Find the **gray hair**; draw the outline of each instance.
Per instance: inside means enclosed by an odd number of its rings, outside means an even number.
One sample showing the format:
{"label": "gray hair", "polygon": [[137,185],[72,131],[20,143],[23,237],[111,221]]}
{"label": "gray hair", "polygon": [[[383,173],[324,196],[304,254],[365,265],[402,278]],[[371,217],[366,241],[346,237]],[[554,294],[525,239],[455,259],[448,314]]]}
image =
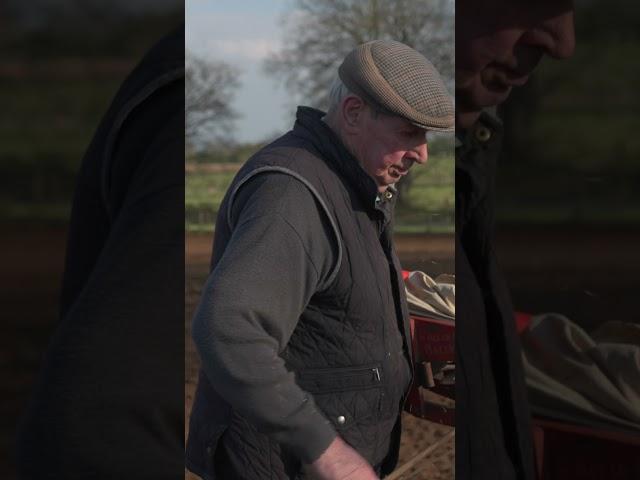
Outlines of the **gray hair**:
{"label": "gray hair", "polygon": [[[338,75],[336,75],[330,88],[329,95],[329,105],[327,111],[327,117],[331,117],[339,109],[342,102],[348,95],[355,95],[361,98],[360,96],[354,93],[346,86]],[[371,108],[371,114],[375,117],[382,113],[381,111],[368,104]]]}
{"label": "gray hair", "polygon": [[338,75],[336,75],[331,85],[329,93],[329,103],[327,112],[327,116],[333,115],[335,111],[339,108],[342,102],[347,96],[353,94],[346,86],[342,81]]}

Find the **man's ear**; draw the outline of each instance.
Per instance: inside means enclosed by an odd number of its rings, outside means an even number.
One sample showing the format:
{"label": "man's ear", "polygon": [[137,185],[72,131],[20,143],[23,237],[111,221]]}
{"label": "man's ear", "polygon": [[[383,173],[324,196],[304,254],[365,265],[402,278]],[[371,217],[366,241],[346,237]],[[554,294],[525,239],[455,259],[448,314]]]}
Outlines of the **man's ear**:
{"label": "man's ear", "polygon": [[341,113],[344,127],[347,133],[352,134],[358,131],[362,122],[364,114],[365,114],[366,106],[365,102],[359,97],[354,95],[350,95],[343,99]]}

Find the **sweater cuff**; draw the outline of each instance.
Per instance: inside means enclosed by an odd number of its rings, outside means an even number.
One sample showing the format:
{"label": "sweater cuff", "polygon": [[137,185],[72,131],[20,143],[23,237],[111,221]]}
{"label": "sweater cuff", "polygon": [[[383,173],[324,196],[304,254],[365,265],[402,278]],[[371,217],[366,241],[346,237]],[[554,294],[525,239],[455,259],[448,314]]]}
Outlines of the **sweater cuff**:
{"label": "sweater cuff", "polygon": [[310,464],[316,460],[322,455],[337,436],[337,433],[332,424],[317,409],[314,418],[309,418],[305,425],[301,425],[299,429],[290,438],[289,449],[301,460],[303,464]]}

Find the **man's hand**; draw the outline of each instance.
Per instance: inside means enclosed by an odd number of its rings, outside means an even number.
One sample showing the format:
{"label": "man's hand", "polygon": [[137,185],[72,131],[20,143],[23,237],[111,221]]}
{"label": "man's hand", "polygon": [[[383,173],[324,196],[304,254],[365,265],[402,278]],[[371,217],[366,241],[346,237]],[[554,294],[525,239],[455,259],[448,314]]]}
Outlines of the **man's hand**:
{"label": "man's hand", "polygon": [[379,478],[365,459],[339,437],[336,438],[319,458],[311,464],[306,467],[307,471],[314,480],[379,480]]}

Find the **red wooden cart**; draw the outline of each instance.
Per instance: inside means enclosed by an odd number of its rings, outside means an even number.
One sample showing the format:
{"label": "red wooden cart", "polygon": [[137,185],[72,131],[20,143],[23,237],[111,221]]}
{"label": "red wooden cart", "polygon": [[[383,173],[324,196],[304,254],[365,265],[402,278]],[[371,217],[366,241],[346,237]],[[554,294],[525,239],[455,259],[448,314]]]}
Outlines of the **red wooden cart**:
{"label": "red wooden cart", "polygon": [[[414,415],[434,422],[454,426],[455,420],[455,321],[447,319],[415,315],[411,315],[410,320],[411,333],[414,356],[415,377],[414,384],[405,404],[405,410]],[[402,276],[406,279],[410,272],[404,271]]]}
{"label": "red wooden cart", "polygon": [[[614,427],[600,429],[534,416],[532,420],[537,480],[640,480],[640,433],[622,432]],[[455,321],[411,315],[411,331],[414,355],[415,381],[404,408],[413,415],[435,422],[455,426]],[[531,315],[516,313],[517,329],[519,333],[527,328]],[[443,402],[437,399],[449,400]]]}

